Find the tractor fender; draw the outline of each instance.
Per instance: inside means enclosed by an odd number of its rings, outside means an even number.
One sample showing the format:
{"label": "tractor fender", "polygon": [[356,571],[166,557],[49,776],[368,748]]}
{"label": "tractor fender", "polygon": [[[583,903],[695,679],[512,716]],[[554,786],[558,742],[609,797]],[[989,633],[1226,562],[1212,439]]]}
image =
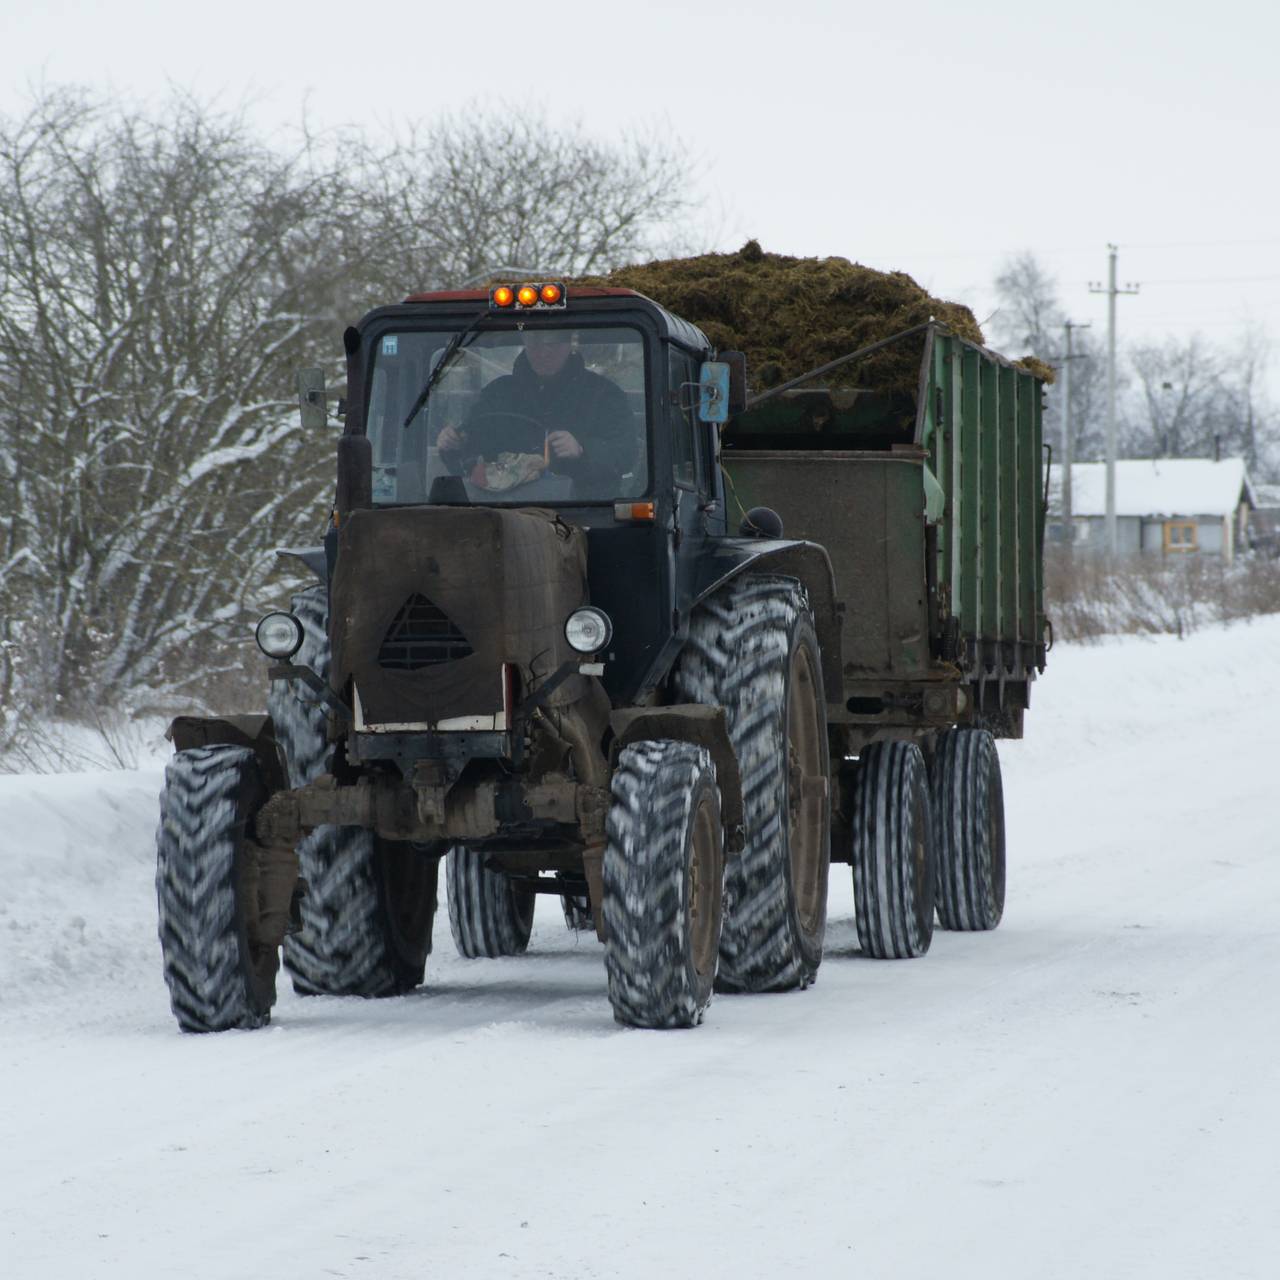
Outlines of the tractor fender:
{"label": "tractor fender", "polygon": [[170,724],[165,735],[174,745],[176,751],[218,745],[247,747],[253,750],[258,760],[266,785],[271,793],[290,790],[284,752],[277,741],[271,716],[263,714],[245,714],[220,717],[178,716]]}
{"label": "tractor fender", "polygon": [[705,557],[700,567],[695,592],[695,605],[744,572],[761,572],[797,578],[805,587],[813,613],[821,654],[825,697],[829,703],[843,703],[842,618],[845,606],[836,597],[835,579],[827,552],[821,545],[809,541],[753,538],[726,538],[717,541],[715,552]]}
{"label": "tractor fender", "polygon": [[326,552],[322,545],[312,547],[277,547],[274,554],[281,559],[292,558],[301,561],[316,577],[321,584],[327,585],[328,575]]}
{"label": "tractor fender", "polygon": [[723,707],[694,704],[676,704],[657,706],[619,709],[611,713],[609,723],[614,736],[611,745],[611,764],[616,764],[617,755],[624,747],[638,741],[667,739],[692,743],[708,750],[714,763],[721,796],[721,812],[727,853],[737,853],[743,846],[743,800],[740,768],[728,731]]}

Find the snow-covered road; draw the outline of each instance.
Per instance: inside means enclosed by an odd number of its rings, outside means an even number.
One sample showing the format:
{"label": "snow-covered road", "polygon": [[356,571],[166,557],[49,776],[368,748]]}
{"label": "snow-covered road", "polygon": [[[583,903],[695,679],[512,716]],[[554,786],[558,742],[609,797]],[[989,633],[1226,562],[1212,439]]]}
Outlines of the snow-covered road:
{"label": "snow-covered road", "polygon": [[180,1277],[794,1277],[1271,1277],[1280,1273],[1280,925],[1280,618],[1190,637],[1057,650],[1034,702],[1025,743],[1003,743],[1011,886],[1004,924],[991,936],[936,935],[931,955],[916,962],[871,962],[857,953],[847,868],[835,868],[827,956],[814,989],[782,996],[716,997],[701,1029],[677,1034],[621,1030],[611,1022],[599,945],[565,932],[554,900],[542,903],[530,955],[507,961],[460,961],[440,914],[426,989],[392,1002],[296,998],[283,982],[272,1026],[261,1032],[183,1037],[171,1019],[160,971],[151,879],[158,771],[0,778],[0,1277]]}

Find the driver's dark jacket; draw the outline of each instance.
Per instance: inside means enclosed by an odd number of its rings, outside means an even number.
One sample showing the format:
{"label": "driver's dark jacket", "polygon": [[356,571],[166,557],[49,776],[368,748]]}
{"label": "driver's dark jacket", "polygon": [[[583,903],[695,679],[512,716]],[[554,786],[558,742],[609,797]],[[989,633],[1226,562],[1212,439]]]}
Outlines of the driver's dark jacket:
{"label": "driver's dark jacket", "polygon": [[638,448],[636,422],[625,394],[612,380],[587,370],[581,355],[574,352],[556,375],[546,378],[537,377],[523,352],[516,358],[512,373],[494,380],[484,388],[461,428],[466,437],[458,449],[441,453],[450,468],[463,471],[477,458],[493,459],[503,452],[543,454],[547,434],[559,430],[570,431],[584,450],[580,458],[558,458],[551,450],[548,470],[574,478],[577,488],[612,491],[623,472],[632,468]]}

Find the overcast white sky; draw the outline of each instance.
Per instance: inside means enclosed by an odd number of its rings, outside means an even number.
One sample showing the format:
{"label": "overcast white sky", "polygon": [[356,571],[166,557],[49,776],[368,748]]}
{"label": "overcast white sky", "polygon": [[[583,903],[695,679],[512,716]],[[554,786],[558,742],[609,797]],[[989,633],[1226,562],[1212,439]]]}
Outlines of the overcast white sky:
{"label": "overcast white sky", "polygon": [[1087,282],[1105,278],[1107,241],[1121,245],[1120,281],[1141,281],[1141,295],[1120,301],[1121,338],[1193,331],[1225,343],[1248,321],[1263,325],[1280,349],[1280,90],[1280,19],[1273,3],[1110,0],[1048,6],[1010,0],[928,0],[882,5],[801,0],[741,0],[592,4],[571,0],[336,4],[333,0],[223,0],[200,6],[156,0],[0,0],[0,42],[6,62],[0,113],[21,112],[34,85],[74,82],[136,100],[161,101],[171,84],[234,107],[245,101],[265,132],[288,129],[306,109],[314,127],[353,123],[377,130],[462,107],[539,107],[554,121],[577,120],[604,137],[638,126],[668,131],[688,146],[707,205],[706,247],[734,248],[752,234],[769,250],[805,255],[840,254],[882,269],[905,269],[933,292],[967,302],[984,319],[991,309],[990,282],[1005,254],[1031,248],[1056,275],[1074,320],[1105,325],[1105,299],[1089,295]]}

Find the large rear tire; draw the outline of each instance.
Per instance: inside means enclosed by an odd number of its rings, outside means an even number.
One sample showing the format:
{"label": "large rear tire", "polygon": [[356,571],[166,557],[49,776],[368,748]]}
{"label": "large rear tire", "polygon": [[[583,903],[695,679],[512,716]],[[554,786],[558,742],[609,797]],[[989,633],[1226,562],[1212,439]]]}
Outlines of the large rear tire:
{"label": "large rear tire", "polygon": [[388,997],[406,993],[423,983],[436,908],[439,857],[421,852],[408,843],[387,841],[362,828],[319,828],[298,849],[307,890],[300,903],[301,927],[285,940],[285,959],[298,994]]}
{"label": "large rear tire", "polygon": [[932,939],[935,894],[933,842],[927,772],[922,752],[914,743],[895,741],[870,744],[860,753],[853,788],[853,832],[852,855],[857,931],[863,952],[877,958],[913,958],[926,954]]}
{"label": "large rear tire", "polygon": [[[300,870],[306,889],[300,905],[301,927],[284,940],[284,962],[298,994],[393,996],[411,990],[423,981],[437,900],[438,858],[415,850],[411,845],[384,840],[361,828],[324,826],[303,838],[298,847]],[[326,713],[300,682],[274,681],[267,704],[278,740],[284,749],[292,787],[304,786],[325,772],[330,751]],[[304,639],[295,661],[328,678],[327,589],[318,584],[294,595],[291,608],[303,625]]]}
{"label": "large rear tire", "polygon": [[243,747],[215,746],[179,751],[166,768],[157,841],[157,888],[159,932],[164,974],[173,1013],[184,1032],[210,1032],[261,1027],[268,1022],[275,995],[278,952],[287,916],[274,920],[264,914],[260,893],[261,852],[252,839],[252,820],[268,794],[253,751]]}
{"label": "large rear tire", "polygon": [[942,929],[976,931],[996,929],[1002,918],[1006,883],[1005,829],[1001,772],[996,743],[988,730],[954,729],[940,736],[932,767],[932,804],[937,865],[937,917]]}
{"label": "large rear tire", "polygon": [[718,791],[710,753],[694,744],[664,740],[636,742],[621,751],[611,784],[612,796],[602,874],[606,971],[615,1020],[627,1026],[668,1029],[695,1026],[701,1021],[713,991],[723,914],[724,853]]}
{"label": "large rear tire", "polygon": [[537,896],[533,891],[517,886],[506,874],[487,868],[484,855],[456,845],[448,852],[446,869],[449,921],[456,948],[466,958],[495,958],[522,954],[528,949]]}
{"label": "large rear tire", "polygon": [[788,578],[747,575],[735,580],[699,607],[691,620],[688,641],[674,672],[676,698],[723,707],[743,780],[745,848],[729,861],[726,879],[726,917],[721,940],[718,988],[732,992],[776,991],[809,985],[821,963],[826,921],[830,828],[827,796],[828,748],[820,653],[807,597],[800,583]]}

